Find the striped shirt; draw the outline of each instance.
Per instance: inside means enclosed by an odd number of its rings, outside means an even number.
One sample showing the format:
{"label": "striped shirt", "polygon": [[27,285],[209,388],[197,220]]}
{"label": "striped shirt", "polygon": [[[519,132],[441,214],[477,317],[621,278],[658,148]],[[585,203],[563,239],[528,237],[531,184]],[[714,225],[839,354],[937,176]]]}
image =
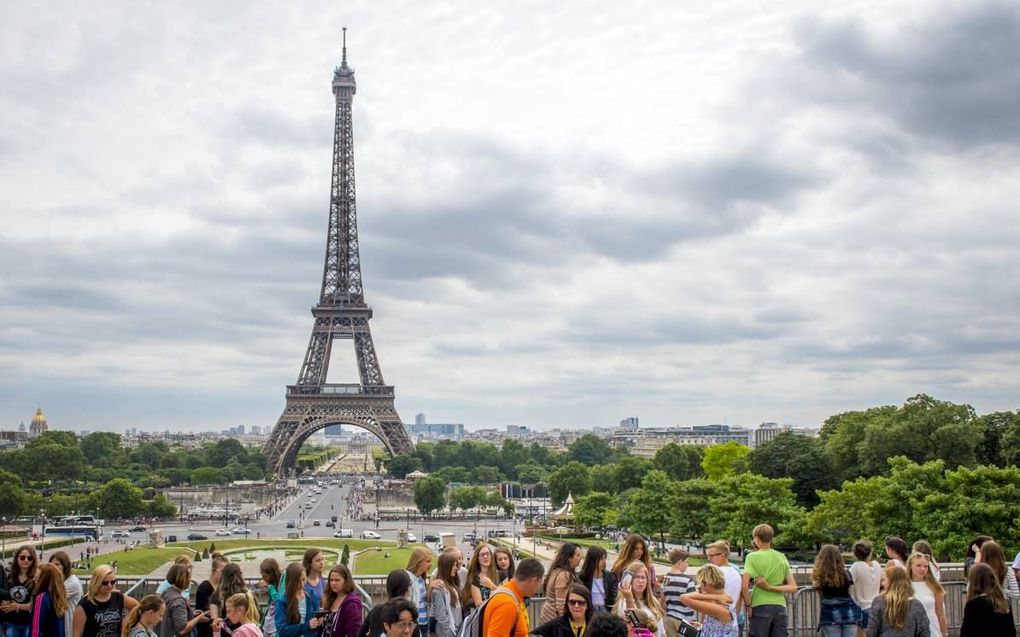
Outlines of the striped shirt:
{"label": "striped shirt", "polygon": [[696,613],[680,601],[680,595],[697,591],[697,587],[693,578],[684,574],[668,572],[665,576],[662,588],[666,609],[666,616],[691,621],[696,619]]}

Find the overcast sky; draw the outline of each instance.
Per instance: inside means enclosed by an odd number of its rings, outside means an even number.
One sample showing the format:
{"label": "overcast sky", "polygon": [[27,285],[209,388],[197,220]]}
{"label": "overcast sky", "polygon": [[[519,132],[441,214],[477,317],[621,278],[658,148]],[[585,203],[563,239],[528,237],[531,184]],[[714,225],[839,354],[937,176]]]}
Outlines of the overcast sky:
{"label": "overcast sky", "polygon": [[[634,415],[645,425],[782,422],[815,427],[833,413],[901,402],[922,391],[987,412],[1020,408],[1020,5],[1014,2],[504,2],[6,2],[0,12],[0,428],[16,427],[42,405],[52,427],[208,429],[276,423],[305,352],[321,280],[327,218],[334,104],[330,86],[344,24],[358,84],[354,117],[362,269],[382,371],[406,423],[423,411],[431,422],[462,422],[470,426],[607,426]],[[330,381],[354,381],[353,348],[335,348]]]}

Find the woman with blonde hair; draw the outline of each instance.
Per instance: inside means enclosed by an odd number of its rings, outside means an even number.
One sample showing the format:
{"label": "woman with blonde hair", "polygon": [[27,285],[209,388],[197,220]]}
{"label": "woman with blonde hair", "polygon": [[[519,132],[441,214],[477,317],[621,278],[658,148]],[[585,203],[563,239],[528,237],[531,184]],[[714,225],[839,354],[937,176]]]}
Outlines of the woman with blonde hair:
{"label": "woman with blonde hair", "polygon": [[225,604],[226,620],[237,626],[232,633],[232,637],[264,637],[257,621],[251,618],[259,616],[258,611],[255,605],[255,601],[251,594],[247,593],[237,593],[226,599]]}
{"label": "woman with blonde hair", "polygon": [[611,570],[618,580],[622,578],[624,570],[630,566],[633,561],[639,561],[645,565],[649,575],[649,583],[653,592],[657,594],[658,584],[654,566],[649,552],[647,543],[644,537],[638,534],[631,534],[627,538]]}
{"label": "woman with blonde hair", "polygon": [[83,595],[83,589],[80,579],[74,574],[69,555],[64,551],[56,551],[50,555],[49,563],[60,568],[63,577],[67,603],[67,608],[65,612],[65,637],[72,637],[73,613]]}
{"label": "woman with blonde hair", "polygon": [[866,632],[868,637],[929,637],[930,631],[928,618],[921,603],[913,597],[913,589],[906,569],[896,568],[883,572],[884,593],[874,600],[870,612],[870,617]]}
{"label": "woman with blonde hair", "polygon": [[934,558],[931,545],[925,540],[916,540],[912,546],[912,552],[922,554],[927,557],[929,564],[929,569],[936,581],[941,582],[941,568]]}
{"label": "woman with blonde hair", "polygon": [[101,564],[94,568],[90,576],[85,595],[81,600],[73,616],[73,637],[97,637],[101,635],[120,635],[124,616],[138,605],[138,601],[124,595],[115,589],[116,576],[112,566],[105,564]]}
{"label": "woman with blonde hair", "polygon": [[1015,637],[1014,621],[1010,606],[999,584],[998,579],[992,568],[986,564],[974,563],[969,570],[966,603],[959,637]]}
{"label": "woman with blonde hair", "polygon": [[915,598],[923,604],[929,623],[930,637],[948,637],[948,625],[945,609],[945,594],[942,586],[934,577],[930,569],[927,557],[920,553],[914,553],[907,559],[907,569],[911,582]]}
{"label": "woman with blonde hair", "polygon": [[664,611],[657,597],[652,591],[648,569],[641,561],[634,561],[623,572],[619,586],[619,594],[613,608],[613,612],[622,618],[626,619],[628,610],[635,609],[647,611],[655,618],[658,627],[657,636],[662,637],[666,636],[663,623]]}
{"label": "woman with blonde hair", "polygon": [[424,577],[430,569],[433,557],[432,553],[427,547],[419,546],[413,549],[409,558],[406,570],[411,579],[412,586],[411,595],[411,601],[418,607],[418,615],[416,619],[418,624],[417,631],[417,637],[428,637],[429,633],[428,590]]}
{"label": "woman with blonde hair", "polygon": [[467,611],[480,606],[498,586],[499,577],[493,552],[489,544],[480,544],[472,556],[468,567],[466,583],[460,594],[463,610]]}
{"label": "woman with blonde hair", "polygon": [[822,599],[818,626],[825,637],[854,637],[857,625],[861,623],[861,610],[851,597],[851,589],[854,583],[851,575],[844,563],[841,553],[837,547],[830,543],[822,546],[816,557],[812,573],[812,585],[820,591]]}
{"label": "woman with blonde hair", "polygon": [[988,564],[995,573],[1007,599],[1015,599],[1020,597],[1016,576],[1007,564],[1004,552],[1000,545],[993,540],[988,540],[981,545],[976,562]]}
{"label": "woman with blonde hair", "polygon": [[61,569],[57,566],[50,564],[45,564],[39,567],[35,582],[31,629],[31,637],[65,637],[65,621],[64,616],[68,605]]}
{"label": "woman with blonde hair", "polygon": [[727,637],[737,633],[737,617],[732,607],[733,601],[730,595],[725,592],[726,579],[721,569],[711,564],[706,564],[700,568],[695,577],[699,592],[681,594],[680,601],[693,610],[701,613],[703,621],[700,627],[700,637]]}
{"label": "woman with blonde hair", "polygon": [[154,627],[160,624],[165,611],[165,603],[159,595],[153,594],[144,597],[135,608],[131,610],[123,623],[121,637],[158,637]]}

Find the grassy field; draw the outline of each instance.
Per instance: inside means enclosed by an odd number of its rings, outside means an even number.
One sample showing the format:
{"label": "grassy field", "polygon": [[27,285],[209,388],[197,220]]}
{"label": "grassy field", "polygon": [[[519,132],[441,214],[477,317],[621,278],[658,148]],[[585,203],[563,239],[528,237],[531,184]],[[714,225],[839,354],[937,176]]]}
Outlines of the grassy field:
{"label": "grassy field", "polygon": [[[114,561],[118,561],[118,573],[125,575],[147,575],[161,565],[172,560],[177,556],[183,553],[193,554],[214,546],[217,551],[233,551],[251,548],[274,548],[303,550],[312,546],[337,550],[338,555],[346,543],[352,552],[374,546],[380,546],[386,549],[395,548],[395,543],[386,541],[328,538],[310,538],[294,540],[270,539],[240,539],[225,538],[221,540],[208,540],[168,544],[165,549],[139,548],[128,551],[116,550],[94,557],[92,561],[93,566]],[[78,570],[78,574],[88,574],[88,571]]]}
{"label": "grassy field", "polygon": [[377,551],[369,551],[358,554],[354,561],[354,575],[387,575],[391,570],[406,568],[411,553],[415,545],[402,549],[392,547],[383,547]]}

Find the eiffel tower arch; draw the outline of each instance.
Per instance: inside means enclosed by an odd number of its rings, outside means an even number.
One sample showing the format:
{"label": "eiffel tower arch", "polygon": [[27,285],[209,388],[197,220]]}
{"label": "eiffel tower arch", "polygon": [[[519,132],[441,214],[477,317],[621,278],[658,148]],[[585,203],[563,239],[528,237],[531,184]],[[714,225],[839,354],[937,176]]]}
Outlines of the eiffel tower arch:
{"label": "eiffel tower arch", "polygon": [[[352,104],[356,88],[353,69],[347,64],[344,28],[342,63],[334,71],[332,86],[336,104],[329,223],[320,298],[313,310],[314,325],[297,383],[287,386],[285,407],[264,449],[269,470],[281,476],[295,464],[297,452],[308,437],[328,425],[343,424],[360,427],[377,436],[392,454],[411,452],[413,445],[395,408],[394,386],[385,384],[369,325],[373,312],[364,299],[361,274],[356,215]],[[326,383],[333,344],[337,340],[353,341],[360,383]]]}

